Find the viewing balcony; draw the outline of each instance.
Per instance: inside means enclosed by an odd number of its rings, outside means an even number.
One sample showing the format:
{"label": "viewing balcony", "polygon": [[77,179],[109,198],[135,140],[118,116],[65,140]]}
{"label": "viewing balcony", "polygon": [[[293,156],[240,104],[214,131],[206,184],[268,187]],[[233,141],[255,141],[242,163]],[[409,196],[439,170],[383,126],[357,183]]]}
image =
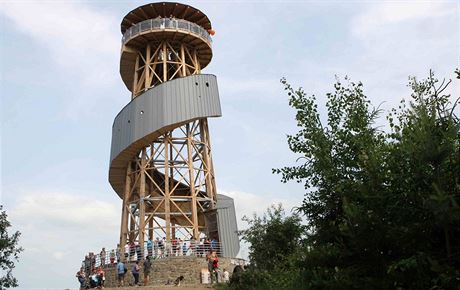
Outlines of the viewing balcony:
{"label": "viewing balcony", "polygon": [[122,41],[123,45],[127,43],[132,39],[140,35],[149,33],[153,32],[168,31],[175,31],[184,33],[192,35],[200,38],[204,41],[211,47],[212,41],[210,34],[202,27],[194,23],[184,20],[180,19],[160,18],[155,19],[149,19],[138,23],[132,26],[123,34]]}

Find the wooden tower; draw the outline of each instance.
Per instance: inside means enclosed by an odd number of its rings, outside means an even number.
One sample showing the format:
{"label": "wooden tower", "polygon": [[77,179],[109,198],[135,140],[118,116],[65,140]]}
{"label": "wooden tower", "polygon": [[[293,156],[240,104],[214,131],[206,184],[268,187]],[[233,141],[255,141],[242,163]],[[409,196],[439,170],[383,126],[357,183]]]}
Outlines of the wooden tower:
{"label": "wooden tower", "polygon": [[122,200],[122,211],[120,237],[121,247],[128,242],[137,242],[142,246],[147,239],[161,238],[199,239],[202,234],[211,237],[217,234],[215,207],[217,198],[207,118],[221,116],[216,76],[201,74],[202,69],[208,65],[212,57],[211,40],[212,26],[207,16],[197,9],[180,3],[161,2],[144,5],[133,10],[126,15],[121,23],[122,41],[120,72],[123,81],[131,93],[132,100],[116,117],[113,126],[109,182]]}

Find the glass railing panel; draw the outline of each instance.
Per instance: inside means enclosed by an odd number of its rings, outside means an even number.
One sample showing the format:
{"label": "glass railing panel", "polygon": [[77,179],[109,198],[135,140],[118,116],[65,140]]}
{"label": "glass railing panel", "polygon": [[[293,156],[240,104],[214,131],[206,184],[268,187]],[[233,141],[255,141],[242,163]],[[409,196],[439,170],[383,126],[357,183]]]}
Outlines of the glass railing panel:
{"label": "glass railing panel", "polygon": [[184,20],[176,19],[163,18],[161,19],[151,19],[143,21],[129,28],[124,34],[122,38],[122,42],[125,43],[135,36],[145,31],[157,29],[166,29],[164,28],[173,29],[177,29],[182,30],[193,33],[201,37],[210,43],[213,42],[208,32],[200,26],[196,24]]}

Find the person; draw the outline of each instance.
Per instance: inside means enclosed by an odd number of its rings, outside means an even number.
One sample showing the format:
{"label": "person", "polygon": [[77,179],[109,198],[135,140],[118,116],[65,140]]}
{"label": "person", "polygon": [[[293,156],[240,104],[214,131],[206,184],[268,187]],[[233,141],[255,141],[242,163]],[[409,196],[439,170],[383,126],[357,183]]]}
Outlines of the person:
{"label": "person", "polygon": [[165,238],[163,236],[163,239],[160,239],[159,242],[159,255],[162,259],[165,255],[164,254],[165,245],[164,242]]}
{"label": "person", "polygon": [[187,247],[186,241],[183,241],[182,248],[183,256],[186,256],[188,250]]}
{"label": "person", "polygon": [[100,260],[101,264],[99,265],[103,266],[105,265],[106,253],[105,248],[103,247],[100,253]]}
{"label": "person", "polygon": [[144,275],[144,286],[147,286],[149,283],[149,277],[151,265],[151,260],[150,262],[151,256],[146,256],[145,260],[144,261],[143,267]]}
{"label": "person", "polygon": [[99,287],[100,282],[99,281],[99,275],[97,273],[96,268],[94,268],[90,277],[89,276],[90,284],[90,288],[94,288]]}
{"label": "person", "polygon": [[88,255],[85,256],[84,264],[86,273],[89,273],[91,269],[90,267],[91,267],[90,263],[90,259]]}
{"label": "person", "polygon": [[134,278],[134,285],[137,286],[139,282],[139,272],[140,270],[139,263],[137,260],[134,265],[132,267],[132,274]]}
{"label": "person", "polygon": [[115,251],[113,248],[110,253],[110,265],[111,263],[112,267],[115,262],[116,254],[115,255]]}
{"label": "person", "polygon": [[130,246],[128,242],[124,247],[125,262],[126,261],[128,261],[129,251],[130,253]]}
{"label": "person", "polygon": [[218,282],[217,276],[218,266],[218,258],[216,252],[213,250],[211,250],[209,254],[207,256],[208,266],[208,270],[210,274],[211,278],[211,283],[212,285],[213,281]]}
{"label": "person", "polygon": [[214,237],[211,241],[211,247],[212,249],[217,251],[219,250],[218,247],[218,243],[216,239]]}
{"label": "person", "polygon": [[157,237],[154,242],[153,248],[154,250],[154,256],[156,259],[159,255],[158,251],[159,247],[159,238]]}
{"label": "person", "polygon": [[120,260],[119,259],[117,266],[118,284],[119,288],[120,286],[124,286],[124,277],[127,270],[125,264]]}
{"label": "person", "polygon": [[119,261],[121,258],[122,250],[119,243],[118,245],[117,243],[116,254],[116,261]]}
{"label": "person", "polygon": [[136,251],[136,246],[134,242],[132,241],[129,245],[129,254],[130,260],[128,261],[132,261],[136,258],[134,258]]}
{"label": "person", "polygon": [[191,253],[192,255],[196,255],[196,240],[192,237],[190,241],[190,245]]}
{"label": "person", "polygon": [[210,242],[209,238],[206,238],[204,241],[204,252],[207,252],[211,250],[211,240]]}
{"label": "person", "polygon": [[171,255],[171,249],[172,249],[171,245],[171,241],[166,240],[166,239],[165,237],[163,243],[164,241],[165,252],[165,256],[168,257]]}
{"label": "person", "polygon": [[80,284],[80,290],[86,289],[86,274],[83,267],[76,273],[76,276]]}
{"label": "person", "polygon": [[178,242],[176,238],[175,237],[172,241],[172,255],[175,256],[176,256],[177,250],[177,244]]}
{"label": "person", "polygon": [[97,274],[98,274],[99,282],[98,286],[101,286],[99,287],[104,288],[105,284],[105,273],[101,265],[98,269]]}
{"label": "person", "polygon": [[135,244],[136,253],[137,257],[137,261],[141,261],[143,255],[142,254],[142,248],[139,242],[136,241]]}
{"label": "person", "polygon": [[148,256],[152,256],[152,249],[153,243],[150,237],[149,240],[147,242],[147,248]]}
{"label": "person", "polygon": [[222,275],[222,279],[224,283],[229,283],[229,272],[225,269],[224,268]]}

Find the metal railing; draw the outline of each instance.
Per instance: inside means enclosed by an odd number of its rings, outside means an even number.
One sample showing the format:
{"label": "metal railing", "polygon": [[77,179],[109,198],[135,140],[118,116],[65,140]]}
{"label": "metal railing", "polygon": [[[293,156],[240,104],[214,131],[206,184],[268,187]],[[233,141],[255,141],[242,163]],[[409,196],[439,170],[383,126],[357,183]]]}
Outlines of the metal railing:
{"label": "metal railing", "polygon": [[176,30],[183,31],[194,34],[204,39],[211,47],[212,40],[210,34],[202,27],[196,24],[182,19],[168,18],[159,18],[155,19],[149,19],[138,23],[134,25],[127,29],[123,35],[122,40],[123,45],[131,39],[144,32],[149,31],[155,31],[167,29],[171,29]]}
{"label": "metal railing", "polygon": [[117,249],[105,250],[98,254],[94,254],[94,252],[89,253],[82,262],[82,266],[87,273],[90,273],[94,268],[115,266],[119,260],[126,262],[132,262],[144,260],[146,256],[148,256],[154,259],[162,259],[172,257],[186,256],[197,257],[205,257],[211,250],[216,251],[218,257],[222,257],[222,244],[217,241],[209,241],[179,240],[175,242],[169,241],[147,241],[144,245],[144,247],[134,244],[129,244],[122,248]]}

